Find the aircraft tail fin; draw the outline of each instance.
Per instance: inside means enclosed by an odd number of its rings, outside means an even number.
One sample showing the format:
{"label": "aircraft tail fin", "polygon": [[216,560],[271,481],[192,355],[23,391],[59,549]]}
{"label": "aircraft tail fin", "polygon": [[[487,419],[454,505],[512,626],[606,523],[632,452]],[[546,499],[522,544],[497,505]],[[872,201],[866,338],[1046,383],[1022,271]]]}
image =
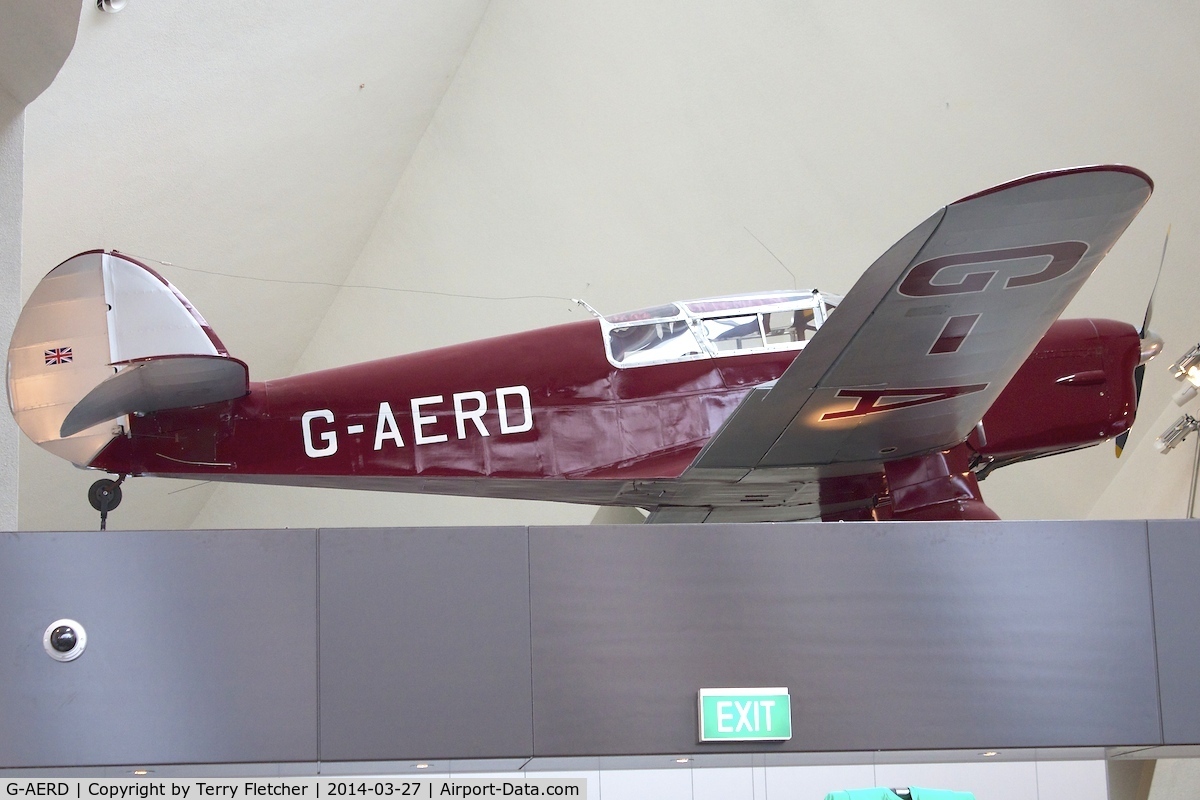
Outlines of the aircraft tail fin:
{"label": "aircraft tail fin", "polygon": [[241,397],[249,391],[246,364],[230,357],[218,337],[188,301],[172,285],[148,267],[116,252],[88,251],[63,262],[42,279],[20,313],[8,351],[7,386],[10,409],[23,432],[41,447],[80,466],[87,466],[100,450],[129,427],[121,421],[129,414],[200,405]]}

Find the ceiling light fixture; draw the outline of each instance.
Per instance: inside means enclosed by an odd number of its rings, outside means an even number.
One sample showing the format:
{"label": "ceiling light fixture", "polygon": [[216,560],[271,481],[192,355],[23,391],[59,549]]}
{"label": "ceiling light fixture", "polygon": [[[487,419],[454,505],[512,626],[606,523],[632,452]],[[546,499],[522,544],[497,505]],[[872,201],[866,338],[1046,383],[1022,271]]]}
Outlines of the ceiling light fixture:
{"label": "ceiling light fixture", "polygon": [[96,5],[99,10],[111,13],[117,13],[124,9],[127,4],[128,0],[96,0]]}
{"label": "ceiling light fixture", "polygon": [[[1167,453],[1184,441],[1189,434],[1200,429],[1200,422],[1195,417],[1185,413],[1176,420],[1174,424],[1160,435],[1153,444],[1160,453]],[[1198,479],[1200,481],[1200,447],[1198,445],[1193,463],[1193,467],[1189,490],[1187,509],[1187,519],[1193,519],[1195,515],[1195,505]]]}
{"label": "ceiling light fixture", "polygon": [[1176,404],[1182,406],[1195,397],[1200,389],[1200,344],[1197,344],[1170,367],[1175,380],[1184,381],[1185,385],[1172,397]]}
{"label": "ceiling light fixture", "polygon": [[1190,415],[1185,413],[1178,418],[1173,424],[1156,439],[1155,448],[1161,453],[1169,452],[1185,440],[1188,435],[1200,428],[1200,422]]}
{"label": "ceiling light fixture", "polygon": [[[1182,406],[1197,396],[1200,391],[1200,343],[1194,346],[1171,366],[1172,377],[1185,384],[1173,397],[1175,404]],[[1200,429],[1200,421],[1186,412],[1155,440],[1154,446],[1161,453],[1169,452],[1185,440],[1189,434]],[[1195,515],[1195,504],[1197,493],[1197,484],[1200,479],[1200,445],[1195,454],[1187,508],[1187,518],[1192,519]]]}

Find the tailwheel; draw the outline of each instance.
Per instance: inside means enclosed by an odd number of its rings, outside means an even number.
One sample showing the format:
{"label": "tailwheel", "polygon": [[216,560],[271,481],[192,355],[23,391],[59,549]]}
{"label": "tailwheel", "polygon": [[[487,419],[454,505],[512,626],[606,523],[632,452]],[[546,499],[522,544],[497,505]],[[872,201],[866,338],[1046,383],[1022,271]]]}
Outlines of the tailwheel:
{"label": "tailwheel", "polygon": [[106,530],[107,513],[119,506],[122,498],[122,492],[120,485],[126,477],[122,474],[117,480],[107,479],[101,479],[92,484],[88,491],[88,499],[93,508],[100,512],[100,531]]}

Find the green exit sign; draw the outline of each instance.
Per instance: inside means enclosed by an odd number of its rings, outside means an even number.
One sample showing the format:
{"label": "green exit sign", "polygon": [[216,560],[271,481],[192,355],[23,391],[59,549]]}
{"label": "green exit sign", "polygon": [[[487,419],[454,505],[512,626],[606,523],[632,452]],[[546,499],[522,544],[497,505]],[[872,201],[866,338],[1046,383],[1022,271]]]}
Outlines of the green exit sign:
{"label": "green exit sign", "polygon": [[699,737],[701,742],[718,741],[785,741],[791,738],[790,696],[786,687],[767,688],[726,688],[700,689],[698,695]]}

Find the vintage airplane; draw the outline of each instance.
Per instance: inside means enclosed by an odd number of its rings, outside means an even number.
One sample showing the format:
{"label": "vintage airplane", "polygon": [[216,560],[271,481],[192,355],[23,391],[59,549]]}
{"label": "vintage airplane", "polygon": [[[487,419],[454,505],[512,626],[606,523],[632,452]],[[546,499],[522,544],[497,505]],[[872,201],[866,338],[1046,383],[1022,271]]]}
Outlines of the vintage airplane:
{"label": "vintage airplane", "polygon": [[981,499],[977,480],[1000,465],[1093,445],[1129,430],[1136,410],[1135,370],[1160,350],[1162,341],[1125,323],[1098,319],[1055,320],[1147,200],[1153,184],[1140,170],[1122,166],[1091,166],[1031,175],[968,197],[937,211],[879,258],[844,297],[817,292],[782,292],[689,301],[259,383],[250,381],[245,363],[230,356],[212,329],[180,293],[150,268],[116,252],[84,252],[55,267],[36,287],[18,321],[8,353],[8,401],[19,426],[35,443],[76,465],[120,476],[94,484],[90,499],[103,514],[120,499],[119,482],[129,475],[545,500],[644,508],[655,522],[997,518]]}

